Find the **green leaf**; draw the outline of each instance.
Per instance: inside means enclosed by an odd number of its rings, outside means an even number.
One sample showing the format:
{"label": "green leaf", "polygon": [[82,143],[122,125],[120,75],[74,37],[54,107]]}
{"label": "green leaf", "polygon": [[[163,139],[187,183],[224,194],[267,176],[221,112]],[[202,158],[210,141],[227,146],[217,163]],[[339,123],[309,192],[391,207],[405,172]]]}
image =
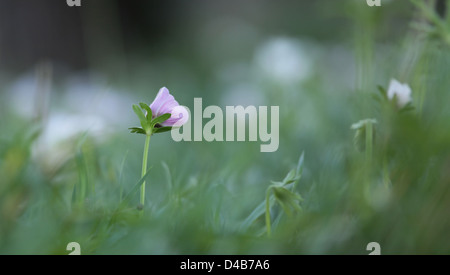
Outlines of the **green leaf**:
{"label": "green leaf", "polygon": [[283,180],[283,185],[286,185],[291,183],[295,181],[296,179],[296,170],[294,169],[292,169],[286,176]]}
{"label": "green leaf", "polygon": [[[276,181],[271,181],[272,185],[269,186],[266,191],[266,199],[254,209],[252,213],[244,220],[240,227],[241,230],[248,230],[255,221],[265,214],[266,214],[266,222],[267,232],[280,221],[284,213],[285,211],[289,216],[294,212],[298,212],[302,210],[299,204],[303,199],[299,194],[293,192],[295,189],[295,184],[300,178],[303,172],[304,158],[304,151],[298,161],[296,169],[291,170],[282,182]],[[271,217],[270,210],[274,207],[276,202],[280,205],[284,212],[279,212],[273,223],[271,225]],[[295,182],[292,187],[285,186],[285,182]],[[290,190],[286,188],[292,188]],[[267,200],[269,203],[267,206]]]}
{"label": "green leaf", "polygon": [[305,153],[303,151],[299,159],[297,166],[296,174],[299,178],[302,175],[303,171],[304,161],[304,157]]}
{"label": "green leaf", "polygon": [[167,120],[171,117],[171,114],[169,113],[165,113],[167,114],[164,114],[152,120],[151,124],[154,125],[159,124],[157,123],[161,123]]}
{"label": "green leaf", "polygon": [[146,180],[152,167],[150,167],[147,171],[145,175],[135,184],[131,190],[124,198],[122,202],[122,204],[125,204],[129,202],[133,196],[137,191],[140,187]]}
{"label": "green leaf", "polygon": [[271,181],[273,180],[269,181],[273,184],[271,185],[278,186],[283,186],[284,184],[284,182],[276,181]]}
{"label": "green leaf", "polygon": [[172,129],[172,127],[161,127],[159,128],[154,128],[152,132],[153,133],[161,133],[169,131],[173,130]]}
{"label": "green leaf", "polygon": [[130,133],[145,134],[146,134],[145,130],[141,128],[135,127],[131,127],[133,128],[129,128],[130,132]]}
{"label": "green leaf", "polygon": [[136,114],[138,117],[140,121],[140,123],[143,129],[146,130],[150,127],[149,126],[147,122],[147,120],[144,114],[139,106],[134,104],[133,106],[133,110]]}
{"label": "green leaf", "polygon": [[369,95],[371,96],[370,97],[375,101],[381,104],[381,103],[385,102],[385,98],[381,95],[373,93]]}
{"label": "green leaf", "polygon": [[169,167],[166,162],[163,161],[162,164],[164,170],[167,178],[168,187],[169,191],[171,191],[173,187],[172,178]]}
{"label": "green leaf", "polygon": [[302,212],[303,210],[301,206],[300,207],[299,202],[295,201],[291,201],[291,204],[290,204],[293,209],[298,212]]}
{"label": "green leaf", "polygon": [[400,108],[400,113],[402,113],[415,110],[415,107],[410,103],[408,103],[408,104],[401,109]]}
{"label": "green leaf", "polygon": [[140,104],[139,102],[139,104],[142,109],[147,111],[146,117],[148,125],[149,123],[150,125],[152,118],[152,111],[150,107],[146,104],[141,102]]}
{"label": "green leaf", "polygon": [[303,200],[300,195],[289,190],[283,187],[274,187],[273,190],[275,197],[280,201],[301,201]]}
{"label": "green leaf", "polygon": [[383,87],[380,85],[377,86],[378,90],[383,98],[387,101],[388,101],[388,97],[387,92],[384,87]]}
{"label": "green leaf", "polygon": [[[300,157],[298,162],[297,165],[296,169],[292,169],[286,176],[283,180],[282,185],[286,185],[297,182],[300,179],[303,172],[304,156],[304,152],[303,152]],[[271,182],[274,183],[278,183],[276,182]]]}
{"label": "green leaf", "polygon": [[288,217],[292,217],[292,212],[290,206],[289,208],[289,203],[279,200],[277,201],[282,208],[285,213],[286,213]]}
{"label": "green leaf", "polygon": [[[266,210],[266,202],[264,199],[264,201],[260,203],[244,221],[241,225],[241,229],[246,230],[259,218],[265,214]],[[270,199],[270,207],[272,207],[274,205],[275,201],[275,199],[273,195],[271,195],[269,201]]]}
{"label": "green leaf", "polygon": [[274,195],[277,200],[277,201],[282,207],[286,214],[291,215],[292,211],[291,210],[292,207],[296,212],[301,211],[301,207],[297,204],[302,201],[302,197],[298,194],[291,191],[283,187],[274,187],[273,190]]}

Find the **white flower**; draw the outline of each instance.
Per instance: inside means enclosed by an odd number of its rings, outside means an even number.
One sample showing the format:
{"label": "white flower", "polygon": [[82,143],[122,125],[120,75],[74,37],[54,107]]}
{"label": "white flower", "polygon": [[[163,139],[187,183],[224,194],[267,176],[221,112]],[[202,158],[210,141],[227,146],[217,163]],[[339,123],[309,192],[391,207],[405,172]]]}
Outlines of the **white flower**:
{"label": "white flower", "polygon": [[352,124],[351,129],[356,130],[362,129],[365,128],[368,123],[376,124],[378,123],[376,119],[363,119],[365,120],[360,120],[359,122]]}
{"label": "white flower", "polygon": [[388,90],[387,95],[390,100],[394,100],[393,99],[395,96],[397,100],[397,104],[399,108],[402,108],[412,101],[411,94],[411,89],[409,85],[407,84],[403,84],[398,81],[394,79],[392,79],[389,86]]}
{"label": "white flower", "polygon": [[256,52],[256,64],[258,68],[266,76],[284,83],[293,83],[304,80],[311,75],[312,68],[311,53],[305,44],[301,41],[294,39],[280,37],[271,39],[262,45]]}

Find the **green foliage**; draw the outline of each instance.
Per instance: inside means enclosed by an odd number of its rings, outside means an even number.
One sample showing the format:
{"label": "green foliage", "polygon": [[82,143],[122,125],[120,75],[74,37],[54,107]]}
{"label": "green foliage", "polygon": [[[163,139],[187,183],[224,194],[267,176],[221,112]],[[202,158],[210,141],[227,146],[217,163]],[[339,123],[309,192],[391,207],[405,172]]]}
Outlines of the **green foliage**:
{"label": "green foliage", "polygon": [[425,22],[416,22],[415,27],[419,30],[425,32],[430,38],[435,40],[442,41],[447,44],[445,45],[450,48],[450,20],[446,20],[446,18],[441,18],[435,11],[432,6],[429,5],[426,1],[416,0],[410,0],[411,3],[420,11],[422,15],[427,21]]}
{"label": "green foliage", "polygon": [[[79,242],[82,254],[367,254],[366,247],[369,242],[379,242],[382,254],[450,254],[448,243],[450,198],[450,80],[448,76],[450,57],[446,42],[448,18],[437,17],[425,1],[386,1],[381,8],[368,8],[363,1],[297,1],[308,7],[301,17],[296,15],[303,10],[291,8],[296,14],[289,33],[301,33],[313,37],[319,47],[306,48],[304,55],[317,57],[306,80],[286,82],[266,76],[258,62],[247,64],[252,51],[238,56],[233,49],[253,48],[263,39],[264,29],[253,20],[245,21],[248,25],[243,31],[258,30],[257,41],[247,40],[245,34],[232,41],[232,49],[213,47],[220,54],[213,62],[197,43],[205,42],[190,32],[192,47],[201,49],[197,54],[187,47],[168,47],[167,51],[177,62],[152,63],[148,66],[130,61],[130,91],[147,91],[150,84],[159,88],[161,79],[180,86],[189,83],[183,91],[183,103],[202,94],[200,87],[208,87],[208,104],[217,104],[224,98],[224,87],[233,87],[243,81],[255,87],[262,102],[280,107],[280,146],[276,153],[261,153],[255,142],[175,142],[168,138],[153,137],[149,151],[149,170],[141,177],[142,142],[136,137],[123,132],[124,125],[112,125],[119,130],[101,132],[101,139],[89,130],[53,144],[45,142],[47,133],[41,130],[45,122],[17,115],[24,110],[14,110],[1,92],[0,125],[0,254],[69,254],[65,246],[70,242]],[[154,119],[148,104],[132,105],[141,126],[130,128],[130,132],[145,135],[169,131],[171,127],[160,127],[169,114]],[[401,78],[412,87],[412,103],[399,110],[395,101],[388,98],[385,84],[393,77]],[[363,13],[350,15],[340,24],[325,24],[322,11],[333,11],[332,22],[355,8]],[[138,190],[147,181],[145,212],[140,210]],[[423,22],[421,31],[409,30],[408,20]],[[235,63],[247,65],[234,74]],[[283,27],[289,27],[289,17],[283,16]],[[219,64],[210,70],[205,70],[205,64]],[[353,25],[358,26],[358,35],[354,38]],[[74,107],[57,105],[51,108],[60,109]],[[358,87],[354,87],[354,76],[358,76]],[[355,69],[353,56],[360,58]],[[184,65],[191,68],[188,79]]]}
{"label": "green foliage", "polygon": [[[170,131],[173,127],[162,127],[160,124],[167,120],[171,117],[171,113],[164,114],[153,119],[152,116],[152,111],[148,105],[144,103],[139,103],[139,105],[133,105],[133,110],[139,118],[142,128],[136,127],[129,128],[130,133],[134,133],[148,135]],[[147,111],[145,116],[143,111]]]}

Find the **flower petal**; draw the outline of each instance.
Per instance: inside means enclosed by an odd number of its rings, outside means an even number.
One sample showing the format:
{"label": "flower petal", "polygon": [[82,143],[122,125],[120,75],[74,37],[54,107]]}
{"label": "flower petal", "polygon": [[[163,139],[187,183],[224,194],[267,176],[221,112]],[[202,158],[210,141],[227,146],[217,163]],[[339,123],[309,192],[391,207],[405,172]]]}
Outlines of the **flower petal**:
{"label": "flower petal", "polygon": [[159,116],[160,115],[167,113],[172,113],[172,109],[179,105],[177,101],[172,97],[173,98],[169,99],[162,104],[157,112],[158,112]]}
{"label": "flower petal", "polygon": [[395,79],[391,79],[388,90],[387,95],[388,93],[388,97],[391,101],[393,99],[395,95],[399,95],[397,94],[403,89],[403,85],[398,81]]}
{"label": "flower petal", "polygon": [[400,108],[404,107],[406,105],[410,102],[412,101],[411,94],[411,89],[409,85],[407,84],[403,84],[398,81],[394,79],[392,79],[389,86],[387,94],[389,99],[392,100],[395,96],[397,99],[397,103]]}
{"label": "flower petal", "polygon": [[171,94],[170,96],[169,90],[165,87],[164,87],[160,89],[154,101],[150,104],[150,107],[152,110],[154,118],[155,117],[165,114],[160,112],[161,107],[167,102],[169,101],[173,101],[175,99],[174,98]]}
{"label": "flower petal", "polygon": [[186,123],[188,121],[189,117],[189,113],[185,107],[181,106],[178,105],[172,109],[171,116],[172,117],[161,124],[164,126],[168,126],[179,127]]}

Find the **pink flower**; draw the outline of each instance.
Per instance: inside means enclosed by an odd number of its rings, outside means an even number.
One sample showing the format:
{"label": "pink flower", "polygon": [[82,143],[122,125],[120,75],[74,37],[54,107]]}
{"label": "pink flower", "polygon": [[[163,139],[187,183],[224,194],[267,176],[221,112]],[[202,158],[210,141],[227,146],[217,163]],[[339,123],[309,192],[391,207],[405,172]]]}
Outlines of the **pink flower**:
{"label": "pink flower", "polygon": [[170,94],[168,88],[164,87],[159,90],[159,91],[155,99],[150,105],[152,112],[152,118],[155,118],[167,113],[171,114],[170,118],[162,123],[160,124],[163,126],[170,126],[168,127],[177,126],[181,126],[187,122],[189,118],[189,114],[187,110],[176,101],[174,97]]}

